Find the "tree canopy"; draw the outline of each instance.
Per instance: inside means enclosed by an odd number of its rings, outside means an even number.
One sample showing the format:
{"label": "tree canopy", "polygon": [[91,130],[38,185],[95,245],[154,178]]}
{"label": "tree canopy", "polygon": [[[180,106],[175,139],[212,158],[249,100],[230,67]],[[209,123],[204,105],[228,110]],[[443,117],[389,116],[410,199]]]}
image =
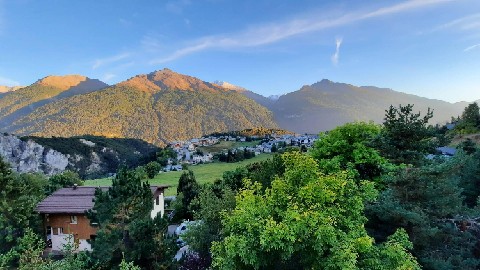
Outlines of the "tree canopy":
{"label": "tree canopy", "polygon": [[322,174],[313,158],[293,151],[284,155],[285,169],[284,175],[275,179],[272,183],[272,187],[261,193],[261,183],[247,181],[244,188],[237,195],[235,209],[222,217],[225,237],[222,241],[214,242],[212,247],[213,267],[220,269],[356,269],[363,267],[373,269],[419,269],[418,265],[408,250],[410,244],[404,232],[399,231],[382,247],[377,246],[363,227],[367,219],[363,216],[364,202],[375,199],[376,191],[372,182],[362,181],[358,185],[344,172],[327,175]]}

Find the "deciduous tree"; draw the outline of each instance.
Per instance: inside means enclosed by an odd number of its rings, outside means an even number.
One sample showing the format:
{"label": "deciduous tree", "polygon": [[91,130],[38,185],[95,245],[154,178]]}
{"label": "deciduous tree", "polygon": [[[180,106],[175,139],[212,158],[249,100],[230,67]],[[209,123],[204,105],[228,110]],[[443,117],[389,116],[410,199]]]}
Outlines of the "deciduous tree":
{"label": "deciduous tree", "polygon": [[373,238],[369,237],[364,227],[367,218],[363,215],[364,203],[375,198],[376,192],[372,182],[363,181],[357,185],[344,171],[329,175],[325,175],[319,171],[318,166],[313,158],[299,153],[288,153],[284,155],[285,171],[284,175],[274,180],[271,187],[263,193],[259,183],[246,182],[246,188],[240,191],[236,198],[236,206],[233,212],[223,215],[222,222],[224,227],[225,239],[212,245],[213,267],[220,269],[356,269],[360,268],[381,269],[419,269],[416,261],[408,252],[409,243],[403,231],[398,231],[386,246],[375,246]]}

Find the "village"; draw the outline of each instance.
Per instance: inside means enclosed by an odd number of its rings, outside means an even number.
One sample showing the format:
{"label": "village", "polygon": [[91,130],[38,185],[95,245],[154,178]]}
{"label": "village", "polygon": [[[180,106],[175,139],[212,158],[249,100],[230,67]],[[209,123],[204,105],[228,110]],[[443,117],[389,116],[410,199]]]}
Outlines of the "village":
{"label": "village", "polygon": [[[314,142],[318,139],[318,135],[313,135],[305,134],[301,135],[297,134],[293,135],[278,135],[274,133],[264,136],[234,136],[228,135],[210,136],[206,136],[199,138],[194,138],[189,140],[172,142],[168,145],[177,155],[176,159],[169,159],[168,164],[161,170],[164,172],[182,170],[182,164],[194,165],[212,162],[215,160],[215,156],[220,154],[226,154],[229,150],[233,153],[240,151],[247,151],[252,153],[256,156],[265,153],[270,153],[275,152],[279,149],[291,146],[299,147],[304,150],[312,147]],[[200,149],[221,143],[222,141],[229,142],[257,142],[257,144],[251,144],[251,146],[239,146],[232,149],[223,149],[219,152],[205,152]]]}

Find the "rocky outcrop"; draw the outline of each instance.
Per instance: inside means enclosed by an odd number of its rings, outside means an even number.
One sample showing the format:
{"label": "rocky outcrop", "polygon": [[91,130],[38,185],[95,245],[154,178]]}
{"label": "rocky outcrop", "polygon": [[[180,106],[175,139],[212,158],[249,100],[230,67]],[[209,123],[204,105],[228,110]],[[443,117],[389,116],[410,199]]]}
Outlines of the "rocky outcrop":
{"label": "rocky outcrop", "polygon": [[0,137],[0,155],[5,160],[11,164],[13,170],[22,173],[33,173],[37,172],[46,174],[47,175],[52,175],[63,172],[69,164],[69,161],[67,156],[57,151],[51,149],[47,149],[31,140],[24,141],[13,135],[2,134]]}

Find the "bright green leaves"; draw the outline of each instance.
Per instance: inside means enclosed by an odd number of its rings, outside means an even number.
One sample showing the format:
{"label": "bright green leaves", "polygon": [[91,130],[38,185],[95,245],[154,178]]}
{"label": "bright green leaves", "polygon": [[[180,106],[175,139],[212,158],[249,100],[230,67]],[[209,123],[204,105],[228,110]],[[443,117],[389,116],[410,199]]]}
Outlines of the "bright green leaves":
{"label": "bright green leaves", "polygon": [[381,130],[380,126],[371,123],[357,122],[355,123],[348,123],[332,130],[327,133],[321,133],[319,139],[315,144],[311,152],[313,157],[316,159],[322,172],[329,173],[333,173],[348,169],[356,179],[362,179],[375,180],[381,174],[383,167],[387,162],[384,158],[380,156],[377,150],[370,146],[371,142],[379,135]]}
{"label": "bright green leaves", "polygon": [[[388,259],[394,262],[389,264],[396,267],[407,261],[416,266],[415,261],[402,245],[391,246],[391,253],[383,254],[364,230],[366,219],[363,214],[364,202],[373,200],[377,194],[372,183],[365,181],[354,183],[347,172],[339,172],[328,175],[321,173],[315,160],[309,156],[293,152],[283,155],[286,170],[283,177],[277,177],[272,183],[272,187],[263,192],[260,183],[245,182],[245,188],[240,191],[236,199],[236,208],[223,216],[224,233],[225,237],[223,241],[212,243],[213,267],[221,269],[357,269],[371,260],[370,265],[379,265]],[[400,256],[402,260],[387,257]]]}

